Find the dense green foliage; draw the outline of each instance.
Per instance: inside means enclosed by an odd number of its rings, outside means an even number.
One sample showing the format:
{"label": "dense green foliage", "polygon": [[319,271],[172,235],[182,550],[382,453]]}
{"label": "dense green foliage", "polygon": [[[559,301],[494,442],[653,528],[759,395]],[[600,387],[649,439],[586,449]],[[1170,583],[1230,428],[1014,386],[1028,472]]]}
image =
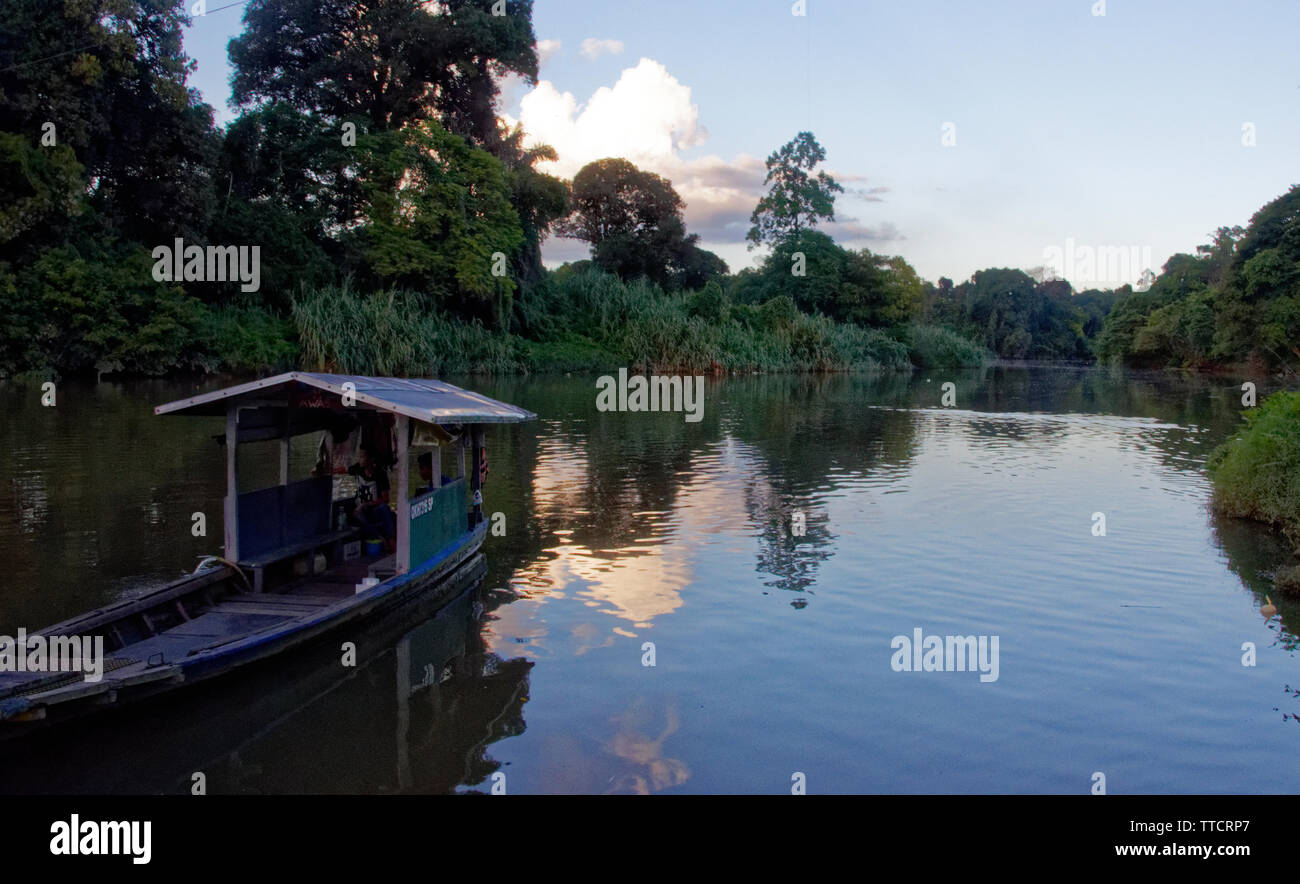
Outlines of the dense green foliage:
{"label": "dense green foliage", "polygon": [[1179,253],[1170,258],[1148,292],[1127,294],[1118,300],[1097,345],[1101,360],[1136,365],[1202,368],[1222,364],[1252,363],[1268,370],[1293,366],[1300,337],[1300,184],[1257,211],[1246,228],[1219,228],[1211,243],[1198,247],[1196,255]]}
{"label": "dense green foliage", "polygon": [[[582,168],[571,183],[538,170],[556,154],[497,119],[498,80],[508,74],[536,81],[537,63],[531,0],[507,0],[504,15],[492,15],[493,0],[253,0],[244,11],[244,30],[229,44],[238,117],[220,130],[186,83],[191,64],[180,42],[187,6],[179,0],[22,0],[0,10],[0,373],[263,371],[294,364],[420,365],[422,371],[567,369],[617,360],[709,370],[974,365],[990,359],[1100,360],[1146,366],[1208,367],[1245,361],[1289,369],[1300,348],[1300,186],[1262,208],[1245,228],[1221,228],[1208,245],[1170,259],[1148,290],[1073,291],[1068,283],[1007,268],[983,269],[964,282],[925,282],[903,258],[843,247],[816,226],[833,218],[839,184],[821,168],[827,152],[808,131],[768,155],[764,194],[754,208],[748,240],[766,250],[756,266],[734,274],[686,228],[682,200],[670,181],[615,157]],[[151,252],[180,238],[188,245],[258,246],[261,288],[245,292],[237,281],[155,281]],[[541,266],[541,244],[558,233],[589,243],[592,259],[550,271]],[[341,329],[344,316],[372,331],[388,323],[419,342]]]}
{"label": "dense green foliage", "polygon": [[912,357],[927,365],[982,365],[985,350],[944,329],[910,328],[908,343],[883,332],[801,313],[787,295],[757,305],[733,305],[716,283],[694,293],[666,292],[646,279],[628,283],[595,268],[554,273],[538,291],[533,335],[491,333],[480,324],[445,318],[441,313],[423,310],[423,295],[401,291],[362,294],[345,285],[310,291],[295,301],[293,316],[302,349],[301,363],[311,369],[374,374],[426,374],[484,372],[610,370],[623,365],[650,371],[706,373],[724,371],[860,371],[909,369]]}
{"label": "dense green foliage", "polygon": [[[499,77],[510,73],[535,82],[537,63],[529,0],[508,0],[504,16],[492,14],[493,0],[253,0],[244,11],[244,29],[229,45],[238,116],[220,131],[185,81],[192,66],[181,45],[187,7],[179,0],[68,0],[52,4],[13,3],[0,12],[0,310],[0,376],[24,372],[160,374],[181,371],[264,372],[295,365],[387,373],[547,370],[625,364],[696,371],[787,370],[825,371],[982,363],[987,352],[952,332],[918,327],[924,285],[904,259],[844,249],[810,227],[832,215],[838,183],[817,169],[826,152],[807,131],[769,157],[766,195],[754,211],[758,239],[774,248],[758,268],[735,276],[685,228],[682,200],[669,181],[615,157],[590,163],[569,183],[536,170],[556,154],[496,116]],[[260,285],[251,291],[234,279],[155,279],[157,249],[257,246]],[[541,264],[540,243],[553,232],[579,238],[592,246],[592,260],[549,272]]]}
{"label": "dense green foliage", "polygon": [[767,172],[764,183],[769,189],[756,206],[751,217],[752,226],[746,237],[753,244],[778,244],[814,226],[821,220],[834,220],[834,194],[843,192],[843,187],[824,171],[811,174],[826,157],[826,152],[811,132],[804,131],[769,156],[766,161]]}
{"label": "dense green foliage", "polygon": [[734,299],[741,303],[758,303],[783,294],[790,296],[802,312],[823,314],[838,321],[876,327],[905,324],[918,316],[922,301],[922,284],[914,270],[901,259],[875,255],[867,250],[853,251],[839,246],[827,235],[818,231],[802,230],[781,240],[757,269],[740,271],[731,287]]}
{"label": "dense green foliage", "polygon": [[1252,518],[1278,526],[1287,534],[1293,544],[1300,548],[1300,392],[1278,392],[1264,400],[1259,407],[1244,412],[1245,426],[1211,455],[1207,466],[1214,482],[1214,506],[1228,515]]}
{"label": "dense green foliage", "polygon": [[1089,328],[1095,330],[1099,324],[1096,314],[1104,310],[1106,301],[1099,293],[1090,293],[1087,299],[1074,295],[1068,282],[1061,280],[1038,281],[1023,271],[1003,268],[979,271],[967,282],[953,287],[948,279],[941,279],[939,287],[927,291],[925,317],[931,322],[949,325],[982,343],[1000,357],[1011,359],[1090,360],[1092,355]]}
{"label": "dense green foliage", "polygon": [[668,180],[638,168],[625,159],[609,158],[591,162],[578,171],[572,183],[572,214],[559,228],[560,235],[582,240],[592,245],[592,263],[627,280],[646,278],[666,288],[700,287],[713,278],[727,274],[727,266],[719,257],[697,247],[698,235],[687,235],[682,215],[684,204]]}
{"label": "dense green foliage", "polygon": [[167,371],[200,367],[194,351],[203,307],[180,287],[153,282],[148,247],[178,236],[191,237],[204,228],[214,200],[210,172],[217,148],[210,107],[195,103],[185,87],[188,61],[180,50],[183,7],[178,3],[102,0],[76,3],[13,2],[0,7],[0,235],[0,374],[51,367],[67,371]]}
{"label": "dense green foliage", "polygon": [[[230,45],[239,117],[221,131],[185,82],[192,65],[180,45],[187,5],[178,0],[60,0],[52,3],[14,2],[0,8],[0,318],[0,376],[25,371],[163,373],[184,370],[257,370],[294,360],[299,343],[286,335],[296,291],[330,289],[349,277],[374,290],[396,287],[420,291],[420,307],[504,330],[514,321],[513,299],[542,282],[540,243],[568,207],[567,183],[533,169],[550,149],[524,146],[522,131],[505,129],[496,117],[497,78],[510,73],[535,81],[537,63],[529,0],[508,0],[504,15],[493,15],[491,0],[289,0],[253,0],[244,11],[244,30]],[[233,281],[156,282],[150,253],[181,238],[185,246],[258,247],[261,287],[249,292]]]}
{"label": "dense green foliage", "polygon": [[437,117],[450,131],[475,143],[492,144],[499,136],[494,103],[498,92],[497,77],[511,72],[535,83],[537,64],[531,0],[507,0],[503,15],[492,14],[494,3],[481,0],[368,0],[252,0],[244,13],[245,31],[229,43],[235,102],[247,106],[286,101],[301,112],[336,120],[364,114],[370,131],[398,131],[413,123]]}

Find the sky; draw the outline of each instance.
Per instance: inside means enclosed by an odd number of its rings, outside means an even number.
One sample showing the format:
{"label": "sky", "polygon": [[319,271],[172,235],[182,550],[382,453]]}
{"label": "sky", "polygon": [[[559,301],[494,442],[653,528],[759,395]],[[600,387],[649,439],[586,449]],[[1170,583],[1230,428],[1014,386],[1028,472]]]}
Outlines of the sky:
{"label": "sky", "polygon": [[[652,0],[535,0],[534,25],[541,62],[538,83],[504,82],[500,114],[523,125],[531,140],[555,146],[560,159],[545,171],[569,177],[590,160],[618,155],[671,180],[686,203],[686,226],[736,271],[759,261],[765,252],[746,248],[750,213],[763,192],[764,158],[804,129],[813,132],[828,154],[825,167],[847,190],[836,201],[835,221],[821,226],[843,246],[903,257],[925,278],[963,280],[984,267],[1051,267],[1079,289],[1132,283],[1147,266],[1157,271],[1174,252],[1191,252],[1220,226],[1245,225],[1253,212],[1300,181],[1300,0],[907,0]],[[197,65],[190,82],[217,111],[219,123],[231,119],[226,43],[242,29],[243,4],[211,0],[186,31],[186,49]],[[548,265],[585,256],[583,243],[551,237],[543,248]]]}

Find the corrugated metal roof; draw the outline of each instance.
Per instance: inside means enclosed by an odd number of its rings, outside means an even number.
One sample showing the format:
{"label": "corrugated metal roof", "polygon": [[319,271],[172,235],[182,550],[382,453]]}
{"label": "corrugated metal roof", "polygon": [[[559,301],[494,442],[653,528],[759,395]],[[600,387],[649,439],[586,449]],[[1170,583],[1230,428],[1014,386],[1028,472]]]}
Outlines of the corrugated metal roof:
{"label": "corrugated metal roof", "polygon": [[438,424],[483,423],[513,423],[535,419],[536,415],[523,409],[438,380],[373,377],[306,372],[289,372],[284,374],[223,389],[157,406],[154,410],[157,415],[181,413],[223,415],[231,399],[268,404],[281,401],[287,402],[289,391],[296,389],[295,382],[341,396],[345,391],[344,384],[352,383],[357,407],[405,415],[419,421]]}

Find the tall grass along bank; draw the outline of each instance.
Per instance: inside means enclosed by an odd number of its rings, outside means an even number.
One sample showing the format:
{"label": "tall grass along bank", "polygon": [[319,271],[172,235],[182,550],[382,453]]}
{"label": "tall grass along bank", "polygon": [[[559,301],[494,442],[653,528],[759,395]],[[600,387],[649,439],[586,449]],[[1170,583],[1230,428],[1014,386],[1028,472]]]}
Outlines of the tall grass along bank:
{"label": "tall grass along bank", "polygon": [[1213,481],[1213,505],[1224,514],[1254,519],[1270,524],[1282,530],[1295,548],[1300,549],[1300,392],[1280,392],[1269,396],[1258,408],[1245,412],[1245,425],[1231,438],[1211,454],[1207,466]]}
{"label": "tall grass along bank", "polygon": [[950,330],[932,326],[911,326],[896,334],[801,312],[789,297],[779,296],[759,305],[731,305],[716,286],[689,293],[667,293],[644,280],[628,283],[598,270],[556,274],[519,308],[524,334],[488,329],[479,324],[448,318],[419,293],[398,291],[364,294],[342,284],[308,291],[294,301],[292,316],[304,368],[374,374],[514,373],[529,372],[606,370],[620,366],[659,372],[724,373],[760,371],[833,372],[910,370],[914,364],[929,367],[963,367],[987,364],[989,351]]}

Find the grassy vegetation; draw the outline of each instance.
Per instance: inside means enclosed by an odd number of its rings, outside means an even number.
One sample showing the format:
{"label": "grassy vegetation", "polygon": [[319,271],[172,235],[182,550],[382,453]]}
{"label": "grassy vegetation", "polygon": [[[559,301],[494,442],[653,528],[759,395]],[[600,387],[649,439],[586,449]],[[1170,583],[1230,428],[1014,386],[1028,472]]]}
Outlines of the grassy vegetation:
{"label": "grassy vegetation", "polygon": [[907,340],[911,362],[918,367],[930,368],[981,367],[989,363],[993,355],[987,348],[946,327],[934,325],[913,325],[908,328]]}
{"label": "grassy vegetation", "polygon": [[[898,335],[800,312],[789,297],[776,297],[760,305],[731,305],[716,284],[697,292],[667,293],[645,280],[627,283],[596,269],[556,274],[529,304],[528,335],[491,331],[478,324],[446,318],[417,293],[395,291],[365,295],[343,284],[308,291],[294,301],[292,320],[301,354],[300,363],[310,369],[381,375],[419,375],[607,370],[622,365],[653,372],[846,371],[908,370],[915,365],[952,367],[983,365],[991,355],[982,347],[944,328],[921,326],[906,327]],[[268,344],[231,351],[232,361],[250,368],[283,351]],[[274,337],[274,326],[267,326],[259,337]]]}
{"label": "grassy vegetation", "polygon": [[1300,392],[1279,392],[1267,398],[1257,409],[1246,412],[1244,427],[1210,456],[1208,466],[1214,485],[1213,505],[1224,514],[1254,519],[1280,528],[1295,548],[1300,549]]}
{"label": "grassy vegetation", "polygon": [[300,351],[294,322],[270,313],[262,307],[248,307],[226,306],[211,311],[206,317],[202,326],[202,336],[208,343],[211,367],[232,367],[244,372],[267,373],[289,370],[297,366]]}
{"label": "grassy vegetation", "polygon": [[493,334],[478,324],[449,319],[436,311],[424,310],[419,296],[397,291],[368,295],[355,292],[346,284],[315,289],[294,300],[292,311],[301,349],[301,366],[311,370],[383,376],[435,376],[451,373],[515,373],[527,369],[527,353],[517,336]]}

